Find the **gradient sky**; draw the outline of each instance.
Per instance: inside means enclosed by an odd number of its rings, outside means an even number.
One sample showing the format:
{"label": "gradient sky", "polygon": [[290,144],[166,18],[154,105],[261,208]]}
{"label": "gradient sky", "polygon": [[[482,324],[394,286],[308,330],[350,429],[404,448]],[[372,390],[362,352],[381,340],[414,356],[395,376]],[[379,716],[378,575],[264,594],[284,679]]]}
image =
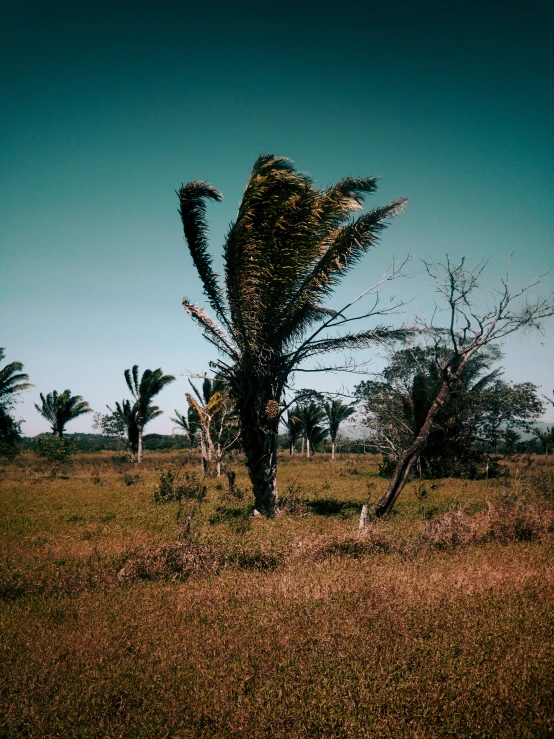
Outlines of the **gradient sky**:
{"label": "gradient sky", "polygon": [[[336,305],[379,278],[392,256],[492,258],[487,271],[491,289],[513,252],[512,280],[520,285],[553,266],[554,7],[551,2],[375,3],[342,4],[334,2],[262,3],[110,2],[1,2],[0,229],[0,345],[7,347],[6,361],[21,360],[36,387],[25,394],[18,408],[26,436],[49,428],[33,407],[39,393],[69,388],[99,410],[127,395],[122,370],[135,364],[177,374],[207,370],[214,353],[180,306],[183,295],[202,301],[199,283],[184,243],[174,190],[183,182],[206,178],[224,193],[224,202],[209,207],[213,253],[219,256],[224,233],[234,216],[251,166],[259,153],[269,151],[289,157],[323,186],[347,175],[381,175],[381,188],[367,203],[372,206],[407,196],[410,207],[384,234],[381,242],[347,278],[331,304]],[[549,395],[554,387],[552,321],[543,336],[519,337],[506,345],[506,378],[537,383]],[[433,311],[432,291],[422,274],[394,286],[394,290],[412,301],[398,321]],[[165,414],[147,429],[170,434],[172,409],[186,409],[187,379],[182,376],[157,398]],[[364,378],[300,374],[296,386],[332,389]],[[69,424],[68,431],[90,431],[90,416]],[[554,289],[552,273],[543,279],[542,292]]]}

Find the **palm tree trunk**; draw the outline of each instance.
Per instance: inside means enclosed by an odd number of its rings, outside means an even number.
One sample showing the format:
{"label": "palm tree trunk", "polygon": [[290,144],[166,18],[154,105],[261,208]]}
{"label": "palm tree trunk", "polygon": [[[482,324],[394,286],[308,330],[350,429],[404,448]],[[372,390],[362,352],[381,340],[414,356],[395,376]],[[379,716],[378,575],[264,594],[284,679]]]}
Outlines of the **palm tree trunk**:
{"label": "palm tree trunk", "polygon": [[308,437],[306,437],[306,457],[309,458],[310,458],[311,454],[310,453],[310,441]]}
{"label": "palm tree trunk", "polygon": [[269,399],[276,396],[269,389],[256,396],[239,397],[237,407],[240,420],[241,436],[242,445],[246,459],[246,464],[253,490],[256,511],[266,516],[270,517],[274,515],[278,499],[277,482],[277,449],[279,418],[268,418],[265,409]]}
{"label": "palm tree trunk", "polygon": [[331,450],[332,452],[331,457],[333,461],[335,458],[335,439],[332,439],[331,442]]}
{"label": "palm tree trunk", "polygon": [[255,509],[259,512],[270,517],[274,515],[278,499],[277,478],[276,480],[277,468],[277,437],[268,436],[263,446],[263,456],[255,461],[250,459],[247,453],[247,465],[252,484],[255,501]]}
{"label": "palm tree trunk", "polygon": [[413,464],[419,457],[427,442],[437,416],[452,390],[452,381],[444,380],[438,393],[415,440],[401,455],[385,493],[377,503],[375,509],[375,513],[379,518],[385,515],[392,509],[406,482]]}
{"label": "palm tree trunk", "polygon": [[138,464],[142,464],[143,439],[143,432],[142,428],[139,428],[138,435],[137,461]]}

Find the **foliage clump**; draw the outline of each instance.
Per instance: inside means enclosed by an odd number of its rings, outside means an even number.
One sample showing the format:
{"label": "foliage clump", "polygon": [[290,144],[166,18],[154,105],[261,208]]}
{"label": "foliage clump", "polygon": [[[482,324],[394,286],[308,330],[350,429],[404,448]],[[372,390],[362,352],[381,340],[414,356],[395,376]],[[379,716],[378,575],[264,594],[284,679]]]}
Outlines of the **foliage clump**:
{"label": "foliage clump", "polygon": [[183,477],[180,477],[170,469],[166,472],[162,472],[160,476],[159,482],[154,491],[154,499],[157,504],[161,504],[178,501],[177,502],[188,500],[199,503],[203,501],[207,494],[207,488],[202,479],[199,479],[195,473],[184,473]]}
{"label": "foliage clump", "polygon": [[[535,385],[528,382],[513,384],[502,379],[502,368],[494,367],[503,355],[495,346],[485,348],[469,360],[460,381],[452,390],[437,416],[424,448],[414,466],[414,474],[422,478],[461,477],[472,479],[497,477],[503,470],[491,455],[498,452],[508,433],[517,435],[517,431],[530,431],[530,425],[544,410]],[[365,423],[371,431],[371,442],[384,456],[378,472],[383,477],[392,477],[401,454],[416,438],[443,382],[441,364],[447,357],[447,351],[441,348],[416,346],[391,353],[389,364],[376,379],[362,382],[355,389],[365,411]]]}
{"label": "foliage clump", "polygon": [[[11,460],[19,454],[21,438],[21,422],[13,418],[12,409],[16,401],[16,394],[32,387],[26,374],[22,373],[23,363],[15,361],[0,368],[0,457],[5,457]],[[6,354],[4,348],[0,347],[0,362]]]}
{"label": "foliage clump", "polygon": [[64,437],[54,436],[47,434],[40,434],[35,440],[33,452],[38,456],[46,459],[49,463],[53,465],[52,471],[52,475],[55,476],[59,467],[68,464],[71,458],[76,452],[76,447],[75,443],[72,439]]}

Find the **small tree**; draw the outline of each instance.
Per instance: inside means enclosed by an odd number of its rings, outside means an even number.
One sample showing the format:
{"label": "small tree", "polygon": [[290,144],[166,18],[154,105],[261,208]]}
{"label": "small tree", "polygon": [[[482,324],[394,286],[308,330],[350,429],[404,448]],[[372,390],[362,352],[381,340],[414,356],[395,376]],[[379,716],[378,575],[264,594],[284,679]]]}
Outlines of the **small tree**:
{"label": "small tree", "polygon": [[302,436],[303,427],[301,422],[297,416],[297,409],[287,410],[287,417],[285,422],[289,443],[289,452],[291,456],[294,455],[295,447],[296,443]]}
{"label": "small tree", "polygon": [[116,411],[120,417],[127,425],[130,448],[134,445],[136,436],[136,449],[135,460],[139,465],[142,461],[143,433],[144,427],[152,420],[163,413],[158,407],[152,404],[152,399],[161,392],[164,387],[174,381],[175,377],[171,375],[164,375],[161,368],[154,370],[146,369],[139,381],[139,366],[135,364],[131,370],[125,370],[124,375],[127,385],[133,396],[134,402],[125,407],[125,402],[119,407],[116,403]]}
{"label": "small tree", "polygon": [[406,482],[413,465],[418,459],[426,445],[442,407],[462,381],[464,374],[473,356],[491,343],[499,341],[515,332],[525,330],[540,330],[545,319],[554,314],[554,296],[540,297],[533,301],[529,300],[529,290],[537,284],[540,278],[518,291],[512,292],[509,286],[508,272],[501,282],[501,287],[493,296],[493,306],[479,311],[476,296],[484,266],[480,266],[473,270],[467,269],[465,257],[456,265],[451,263],[447,255],[446,264],[425,264],[428,274],[434,279],[437,291],[445,302],[449,320],[448,329],[436,329],[431,326],[426,329],[433,342],[441,372],[441,381],[436,395],[418,431],[416,438],[401,454],[385,493],[376,506],[376,515],[383,516],[391,510]]}
{"label": "small tree", "polygon": [[44,397],[42,393],[40,395],[42,406],[35,404],[37,410],[51,425],[53,435],[62,438],[65,430],[65,426],[71,421],[84,414],[92,412],[92,410],[87,402],[83,400],[82,396],[71,396],[71,390],[67,389],[60,394],[56,390]]}
{"label": "small tree", "polygon": [[55,435],[42,434],[35,438],[34,451],[37,456],[44,458],[52,465],[51,476],[55,477],[60,466],[68,464],[71,458],[76,452],[76,447],[74,441],[56,434]]}
{"label": "small tree", "polygon": [[324,439],[328,430],[320,424],[325,417],[325,412],[322,406],[316,400],[310,400],[309,402],[298,405],[295,411],[295,416],[301,427],[303,436],[306,443],[306,455],[308,459],[314,453],[316,445]]}
{"label": "small tree", "polygon": [[[492,345],[484,348],[470,359],[459,382],[437,416],[427,442],[416,463],[420,476],[436,477],[465,475],[472,477],[478,475],[478,467],[488,459],[487,452],[495,451],[509,429],[529,430],[531,422],[543,412],[543,406],[533,383],[512,384],[501,379],[501,368],[491,369],[502,356],[498,348]],[[381,474],[390,475],[402,453],[415,439],[433,403],[442,383],[441,363],[448,360],[448,348],[414,346],[392,353],[386,368],[374,379],[362,382],[356,388],[356,393],[362,402],[366,414],[364,422],[372,431],[372,443],[384,456]]]}
{"label": "small tree", "polygon": [[[108,406],[109,414],[102,414],[98,413],[94,415],[93,427],[98,430],[105,436],[119,439],[129,455],[130,461],[136,463],[137,459],[139,436],[138,430],[137,415],[132,404],[128,399],[124,399],[121,403],[115,402],[115,410]],[[162,411],[156,406],[150,406],[149,411],[149,417],[147,421],[161,415]]]}
{"label": "small tree", "polygon": [[196,397],[188,393],[186,394],[187,402],[196,415],[200,432],[201,454],[201,460],[203,473],[220,475],[223,459],[226,453],[238,440],[238,434],[234,407],[229,395],[228,388],[225,382],[218,378],[212,380],[204,378],[201,394],[191,381],[189,381]]}
{"label": "small tree", "polygon": [[189,450],[191,454],[196,443],[200,427],[198,415],[194,407],[189,406],[186,417],[178,411],[174,410],[176,417],[171,417],[171,419],[176,425],[173,431],[174,434],[177,429],[184,431],[189,442]]}
{"label": "small tree", "polygon": [[5,457],[10,460],[14,459],[19,453],[20,449],[19,447],[21,439],[21,423],[15,420],[4,407],[0,406],[0,457]]}
{"label": "small tree", "polygon": [[355,409],[354,404],[344,404],[339,398],[324,402],[324,409],[328,425],[329,435],[331,439],[332,459],[335,459],[335,447],[340,425],[355,413]]}
{"label": "small tree", "polygon": [[531,430],[540,443],[543,451],[546,457],[554,445],[554,427],[549,428],[547,427],[544,431],[537,427],[536,427]]}

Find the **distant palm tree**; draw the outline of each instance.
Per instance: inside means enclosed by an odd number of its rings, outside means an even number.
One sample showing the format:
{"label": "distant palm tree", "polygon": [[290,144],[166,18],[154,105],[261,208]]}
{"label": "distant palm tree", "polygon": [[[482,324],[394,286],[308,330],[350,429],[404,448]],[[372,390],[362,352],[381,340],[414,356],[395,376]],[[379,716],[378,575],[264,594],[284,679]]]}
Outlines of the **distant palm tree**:
{"label": "distant palm tree", "polygon": [[332,453],[332,459],[335,459],[335,450],[336,438],[339,430],[340,424],[355,413],[355,409],[352,404],[348,405],[342,403],[341,399],[334,399],[329,402],[325,402],[324,407],[329,429],[329,434],[331,439]]}
{"label": "distant palm tree", "polygon": [[[366,213],[352,221],[351,214],[362,207],[365,194],[375,192],[377,178],[346,178],[324,190],[317,189],[308,175],[297,171],[290,160],[265,153],[256,161],[246,187],[235,223],[231,225],[224,248],[225,293],[213,268],[207,241],[206,200],[221,201],[221,193],[208,183],[201,181],[190,182],[179,190],[180,212],[186,240],[209,302],[219,321],[214,320],[200,307],[184,298],[183,307],[202,328],[205,336],[228,360],[213,363],[217,373],[227,381],[240,419],[242,444],[254,493],[256,509],[269,516],[273,515],[277,498],[277,441],[283,395],[292,373],[305,359],[335,351],[348,351],[386,343],[406,336],[407,330],[394,330],[381,326],[359,332],[337,335],[334,329],[348,322],[343,312],[324,307],[320,302],[330,295],[343,276],[377,240],[388,221],[403,209],[405,201],[399,200]],[[361,317],[373,315],[371,309]]]}
{"label": "distant palm tree", "polygon": [[171,417],[171,419],[176,425],[175,429],[180,429],[185,431],[189,444],[190,451],[193,448],[197,439],[197,435],[200,428],[198,415],[194,407],[189,407],[187,411],[187,415],[186,417],[175,409],[176,417]]}
{"label": "distant palm tree", "polygon": [[303,426],[296,414],[296,410],[295,409],[287,411],[287,419],[285,423],[289,439],[289,451],[290,455],[294,455],[295,445],[298,440],[302,437]]}
{"label": "distant palm tree", "polygon": [[92,410],[87,402],[83,400],[82,396],[71,396],[71,390],[67,389],[59,394],[56,390],[44,397],[42,393],[40,395],[42,406],[35,404],[37,410],[51,425],[52,433],[54,436],[63,437],[64,431],[67,423],[86,413],[92,412]]}
{"label": "distant palm tree", "polygon": [[327,429],[320,425],[325,416],[325,411],[317,402],[312,400],[309,403],[298,406],[295,412],[295,416],[301,426],[304,437],[306,441],[306,455],[308,458],[314,453],[316,444],[323,440],[327,434]]}
{"label": "distant palm tree", "polygon": [[[127,385],[133,396],[134,404],[130,404],[125,412],[130,414],[129,421],[133,434],[137,434],[136,453],[136,463],[142,463],[143,435],[144,427],[152,420],[163,413],[157,406],[152,405],[152,399],[167,385],[177,379],[171,375],[164,375],[161,368],[154,370],[146,369],[139,381],[139,366],[135,364],[131,370],[125,370],[124,375]],[[125,408],[121,407],[122,413]]]}
{"label": "distant palm tree", "polygon": [[[107,406],[111,413],[111,417],[105,417],[108,419],[110,434],[117,435],[126,445],[132,462],[138,463],[139,439],[140,439],[138,418],[138,414],[135,406],[129,399],[124,399],[121,403],[115,402],[115,411],[109,406]],[[155,418],[162,415],[163,411],[157,406],[151,404],[147,407],[142,428]]]}

